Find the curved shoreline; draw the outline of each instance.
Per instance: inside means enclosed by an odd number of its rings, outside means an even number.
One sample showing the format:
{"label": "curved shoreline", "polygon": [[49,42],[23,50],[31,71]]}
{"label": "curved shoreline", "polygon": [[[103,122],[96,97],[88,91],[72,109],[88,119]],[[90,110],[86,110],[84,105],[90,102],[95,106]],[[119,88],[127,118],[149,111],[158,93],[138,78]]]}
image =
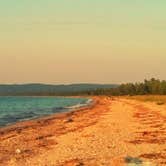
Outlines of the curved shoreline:
{"label": "curved shoreline", "polygon": [[[24,125],[18,125],[15,127],[0,132],[0,166],[45,166],[71,166],[82,165],[89,166],[100,165],[107,166],[112,165],[123,166],[134,162],[138,162],[143,164],[146,163],[152,166],[158,164],[162,166],[166,163],[166,155],[165,151],[166,139],[166,131],[165,116],[162,115],[162,111],[165,111],[165,107],[162,108],[161,106],[150,103],[146,103],[122,98],[112,98],[101,96],[93,97],[94,104],[90,107],[48,117],[47,118],[24,123]],[[155,156],[154,158],[150,156]]]}
{"label": "curved shoreline", "polygon": [[[41,123],[43,121],[48,121],[54,119],[61,118],[67,116],[69,116],[75,112],[78,112],[85,109],[89,109],[93,107],[97,102],[93,97],[91,98],[87,97],[83,97],[91,100],[93,100],[90,103],[86,104],[83,106],[76,108],[75,109],[73,105],[73,108],[69,108],[68,111],[60,112],[47,115],[41,117],[37,117],[33,119],[31,119],[19,121],[15,123],[0,127],[0,135],[5,132],[5,133],[9,131],[17,130],[17,128],[24,129],[28,128],[29,125],[35,123]],[[71,97],[73,98],[72,95]],[[77,97],[78,99],[78,96]]]}
{"label": "curved shoreline", "polygon": [[[42,120],[49,119],[52,117],[54,117],[62,114],[69,113],[74,111],[78,111],[83,109],[87,109],[88,108],[92,106],[90,105],[93,105],[95,101],[93,101],[93,99],[88,97],[83,97],[86,99],[87,99],[86,103],[79,107],[75,107],[76,105],[71,106],[71,108],[65,108],[67,109],[66,111],[54,113],[42,116],[32,118],[28,119],[24,119],[19,121],[7,124],[3,126],[0,126],[0,134],[2,130],[4,130],[12,128],[16,126],[16,127],[20,125],[23,125],[30,122],[38,121]],[[71,97],[66,97],[69,98],[74,98],[76,97],[69,96]],[[82,96],[78,97],[78,95],[76,98],[82,98]],[[88,100],[92,100],[91,102],[88,102]]]}
{"label": "curved shoreline", "polygon": [[[76,130],[82,129],[87,126],[95,124],[99,114],[103,113],[102,112],[98,113],[99,110],[97,109],[100,104],[98,103],[100,102],[99,97],[92,97],[93,101],[90,105],[73,110],[69,112],[60,113],[51,115],[46,117],[43,117],[38,119],[21,122],[16,123],[15,125],[4,127],[0,129],[0,166],[3,165],[8,165],[13,158],[15,159],[18,156],[17,151],[19,148],[22,153],[19,157],[18,161],[19,159],[22,163],[23,158],[24,160],[24,155],[27,155],[31,157],[35,154],[37,155],[39,151],[43,151],[45,148],[50,146],[54,144],[56,144],[57,143],[53,141],[49,142],[48,140],[44,142],[43,141],[48,138],[48,139],[53,136],[59,136],[69,132],[78,131]],[[96,116],[97,117],[93,119],[89,119],[90,116],[94,117]],[[84,121],[84,118],[88,118],[88,121]]]}

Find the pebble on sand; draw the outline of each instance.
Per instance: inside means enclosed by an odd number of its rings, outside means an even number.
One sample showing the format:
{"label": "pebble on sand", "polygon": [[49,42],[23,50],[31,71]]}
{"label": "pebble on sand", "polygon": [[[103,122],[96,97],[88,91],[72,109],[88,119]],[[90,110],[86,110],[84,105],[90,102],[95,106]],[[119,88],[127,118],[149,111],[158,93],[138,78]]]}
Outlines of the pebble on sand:
{"label": "pebble on sand", "polygon": [[21,152],[21,150],[20,149],[16,149],[15,152],[16,154],[20,154]]}

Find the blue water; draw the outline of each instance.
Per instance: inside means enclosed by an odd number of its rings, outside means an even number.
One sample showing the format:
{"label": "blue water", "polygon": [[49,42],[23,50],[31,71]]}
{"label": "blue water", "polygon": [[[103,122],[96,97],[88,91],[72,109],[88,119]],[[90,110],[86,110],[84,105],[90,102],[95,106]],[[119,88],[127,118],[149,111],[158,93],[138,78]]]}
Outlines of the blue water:
{"label": "blue water", "polygon": [[54,97],[0,97],[0,127],[15,123],[19,121],[22,121],[36,118],[41,117],[52,114],[57,113],[68,111],[72,109],[72,108],[76,108],[84,105],[88,103],[89,100],[84,98],[72,98]]}

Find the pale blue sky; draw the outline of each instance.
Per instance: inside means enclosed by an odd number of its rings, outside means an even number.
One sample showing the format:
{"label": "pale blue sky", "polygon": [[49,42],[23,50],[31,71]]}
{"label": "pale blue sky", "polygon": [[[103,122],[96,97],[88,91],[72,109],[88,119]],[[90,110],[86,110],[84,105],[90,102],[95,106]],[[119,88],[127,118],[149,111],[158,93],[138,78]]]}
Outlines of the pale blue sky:
{"label": "pale blue sky", "polygon": [[40,0],[36,1],[32,0],[6,0],[0,2],[0,70],[1,79],[0,83],[17,83],[32,82],[55,83],[69,83],[84,82],[113,83],[133,81],[140,81],[146,78],[155,77],[165,79],[166,61],[166,1],[162,0],[101,0],[83,0],[63,0],[59,1],[55,0]]}

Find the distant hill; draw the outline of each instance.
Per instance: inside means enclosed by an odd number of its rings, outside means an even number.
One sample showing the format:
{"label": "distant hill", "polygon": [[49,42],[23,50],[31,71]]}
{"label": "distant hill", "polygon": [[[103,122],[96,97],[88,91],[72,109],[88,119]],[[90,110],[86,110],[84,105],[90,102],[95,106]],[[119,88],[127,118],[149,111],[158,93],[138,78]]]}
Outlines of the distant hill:
{"label": "distant hill", "polygon": [[15,84],[11,85],[0,85],[0,94],[1,96],[12,95],[73,95],[78,94],[83,92],[92,91],[100,89],[108,89],[117,87],[119,85],[113,84],[79,84],[61,85],[56,85],[38,84]]}

